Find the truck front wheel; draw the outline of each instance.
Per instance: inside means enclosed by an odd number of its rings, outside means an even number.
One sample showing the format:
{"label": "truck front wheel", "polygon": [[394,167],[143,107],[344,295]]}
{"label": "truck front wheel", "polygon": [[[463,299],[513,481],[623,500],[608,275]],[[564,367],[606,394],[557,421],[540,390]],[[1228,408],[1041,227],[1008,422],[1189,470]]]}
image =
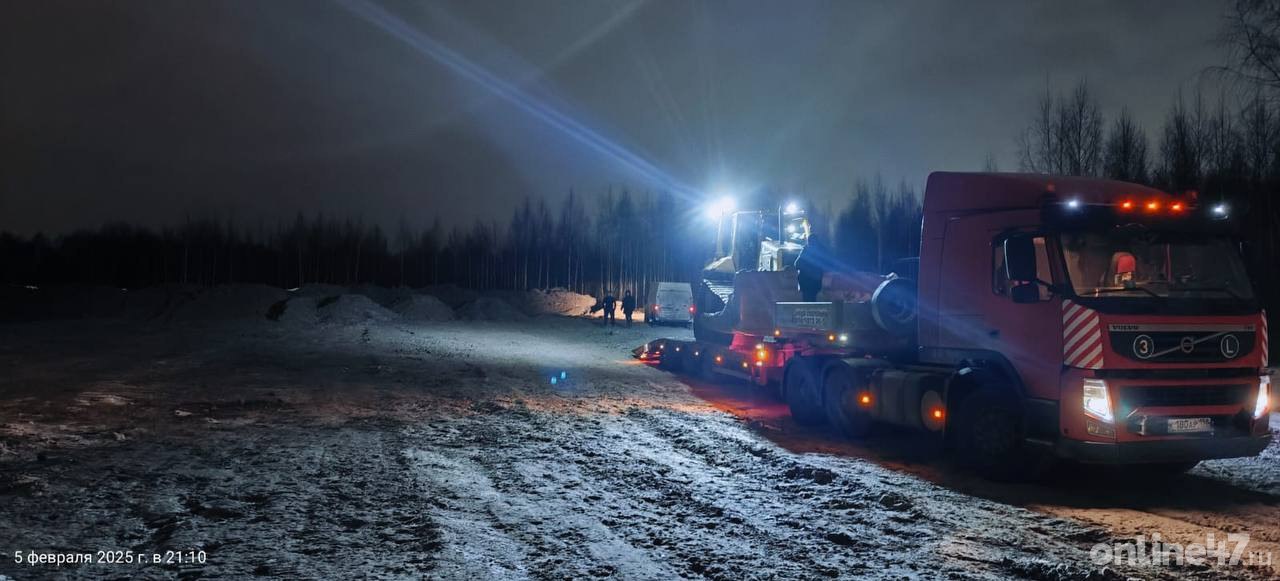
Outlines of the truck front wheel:
{"label": "truck front wheel", "polygon": [[817,365],[806,358],[797,358],[786,367],[782,391],[783,398],[789,406],[793,419],[800,425],[820,425],[826,418],[821,403],[821,392],[820,371]]}
{"label": "truck front wheel", "polygon": [[960,450],[966,461],[991,480],[1010,481],[1032,479],[1044,473],[1048,466],[1048,458],[1043,454],[1029,448],[1026,443],[1021,413],[1010,397],[990,389],[982,389],[961,401],[958,425]]}

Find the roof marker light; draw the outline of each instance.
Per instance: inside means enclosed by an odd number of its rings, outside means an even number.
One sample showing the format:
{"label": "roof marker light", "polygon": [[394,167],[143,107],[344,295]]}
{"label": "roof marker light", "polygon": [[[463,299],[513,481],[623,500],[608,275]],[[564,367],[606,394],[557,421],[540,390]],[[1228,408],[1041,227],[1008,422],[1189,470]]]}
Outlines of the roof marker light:
{"label": "roof marker light", "polygon": [[1225,217],[1227,214],[1227,206],[1224,204],[1217,204],[1213,206],[1212,211],[1213,214],[1218,217]]}
{"label": "roof marker light", "polygon": [[1146,209],[1149,211],[1155,211],[1159,210],[1160,206],[1159,202],[1154,200],[1146,203]]}
{"label": "roof marker light", "polygon": [[1066,206],[1070,209],[1075,210],[1080,208],[1081,204],[1080,200],[1078,198],[1074,198],[1066,202]]}
{"label": "roof marker light", "polygon": [[1181,202],[1174,202],[1170,207],[1171,211],[1176,212],[1180,212],[1185,208]]}
{"label": "roof marker light", "polygon": [[1127,200],[1121,203],[1121,208],[1124,210],[1128,210],[1132,209],[1134,205],[1132,201]]}

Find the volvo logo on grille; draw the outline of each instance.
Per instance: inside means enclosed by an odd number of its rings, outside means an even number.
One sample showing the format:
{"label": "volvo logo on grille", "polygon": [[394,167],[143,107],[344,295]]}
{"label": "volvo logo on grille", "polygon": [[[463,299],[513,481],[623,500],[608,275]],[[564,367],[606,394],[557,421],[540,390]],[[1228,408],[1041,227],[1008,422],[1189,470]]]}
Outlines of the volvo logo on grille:
{"label": "volvo logo on grille", "polygon": [[1227,334],[1222,337],[1219,344],[1220,350],[1223,356],[1228,359],[1236,358],[1240,351],[1240,345],[1239,340],[1234,334]]}
{"label": "volvo logo on grille", "polygon": [[1136,337],[1133,343],[1132,350],[1135,356],[1141,359],[1146,359],[1152,356],[1154,352],[1154,340],[1149,336],[1144,334]]}
{"label": "volvo logo on grille", "polygon": [[1132,360],[1147,362],[1166,361],[1171,363],[1196,362],[1234,361],[1253,353],[1260,338],[1255,325],[1203,324],[1146,324],[1126,323],[1108,325],[1109,342],[1115,353]]}

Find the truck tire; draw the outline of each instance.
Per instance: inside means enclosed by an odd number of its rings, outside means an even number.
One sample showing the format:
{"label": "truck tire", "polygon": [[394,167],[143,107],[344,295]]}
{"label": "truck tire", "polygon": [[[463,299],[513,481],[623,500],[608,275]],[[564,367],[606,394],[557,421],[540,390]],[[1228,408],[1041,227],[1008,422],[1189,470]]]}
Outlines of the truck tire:
{"label": "truck tire", "polygon": [[676,351],[674,346],[670,344],[666,344],[660,357],[658,366],[662,369],[671,372],[675,372],[683,368],[683,355],[682,351]]}
{"label": "truck tire", "polygon": [[720,376],[714,370],[715,363],[714,359],[716,354],[714,349],[704,346],[698,358],[700,361],[698,377],[705,381],[715,383],[720,381]]}
{"label": "truck tire", "polygon": [[702,359],[697,348],[689,345],[688,349],[693,349],[693,351],[685,353],[681,359],[682,363],[682,373],[691,377],[698,377],[701,373],[701,369]]}
{"label": "truck tire", "polygon": [[958,418],[958,445],[964,460],[986,478],[998,481],[1017,481],[1032,480],[1044,474],[1049,467],[1050,457],[1028,447],[1025,441],[1022,413],[1011,397],[993,388],[981,388],[960,402]]}
{"label": "truck tire", "polygon": [[827,419],[822,407],[820,369],[816,362],[804,357],[793,360],[786,368],[782,389],[783,400],[788,404],[792,416],[796,423],[803,425],[819,425]]}
{"label": "truck tire", "polygon": [[859,394],[865,386],[865,380],[862,374],[840,361],[831,361],[825,368],[823,374],[824,379],[825,411],[828,422],[845,436],[854,439],[861,439],[870,434],[874,426],[874,419],[861,406],[858,400]]}

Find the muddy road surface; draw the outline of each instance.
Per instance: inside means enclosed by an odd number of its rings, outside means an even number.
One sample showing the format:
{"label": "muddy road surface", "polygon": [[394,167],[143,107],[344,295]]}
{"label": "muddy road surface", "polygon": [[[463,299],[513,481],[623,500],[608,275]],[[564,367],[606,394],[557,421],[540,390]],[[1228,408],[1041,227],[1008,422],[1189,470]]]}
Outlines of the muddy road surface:
{"label": "muddy road surface", "polygon": [[[261,320],[185,326],[99,321],[0,325],[0,575],[12,578],[425,578],[458,579],[702,578],[719,579],[906,578],[973,579],[1273,578],[1277,570],[1259,561],[1264,552],[1280,557],[1280,453],[1274,444],[1261,459],[1209,462],[1184,477],[1138,485],[1124,472],[1064,469],[1042,484],[987,483],[950,464],[931,441],[890,433],[854,444],[819,429],[795,427],[777,401],[744,385],[693,382],[633,361],[628,351],[646,339],[688,331],[604,327],[590,320],[543,317],[517,323],[385,323],[296,327]],[[1168,542],[1205,543],[1207,536],[1248,535],[1252,563],[1100,565],[1099,553],[1133,545],[1135,534]]]}

